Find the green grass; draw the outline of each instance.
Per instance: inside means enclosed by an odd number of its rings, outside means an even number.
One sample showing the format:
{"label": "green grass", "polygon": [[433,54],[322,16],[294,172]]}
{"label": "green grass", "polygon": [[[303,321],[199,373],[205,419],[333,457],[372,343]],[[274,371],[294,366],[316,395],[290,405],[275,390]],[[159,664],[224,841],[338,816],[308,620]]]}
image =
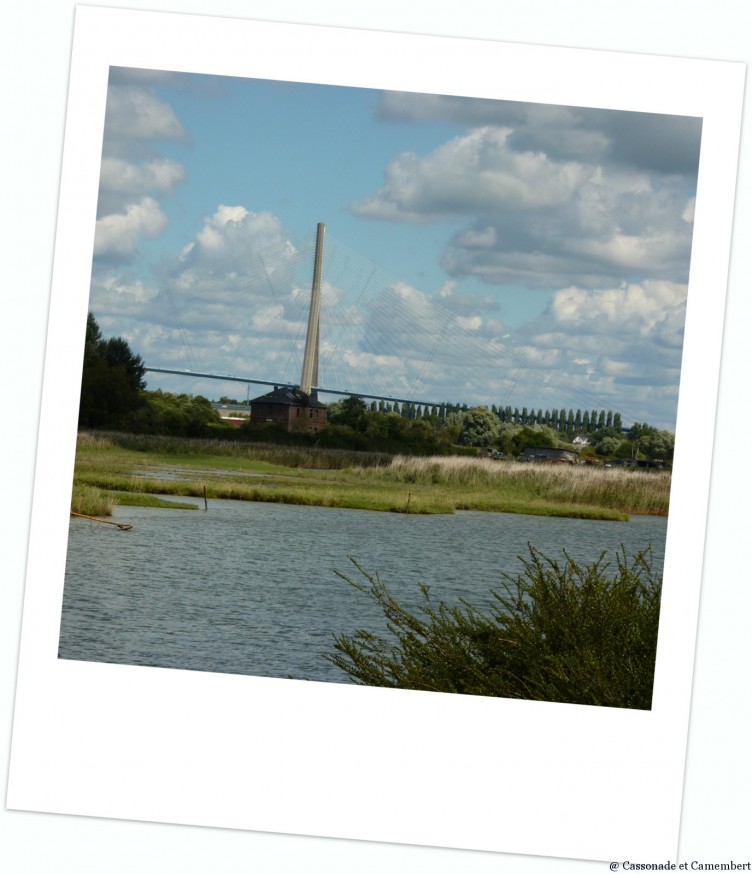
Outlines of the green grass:
{"label": "green grass", "polygon": [[73,486],[71,498],[71,511],[80,514],[90,516],[110,516],[117,499],[111,492],[76,481]]}
{"label": "green grass", "polygon": [[107,494],[130,495],[158,494],[187,497],[260,501],[419,514],[452,513],[459,510],[471,510],[626,521],[630,513],[667,514],[671,474],[501,462],[478,458],[424,458],[384,457],[373,454],[294,447],[273,447],[217,441],[145,437],[126,435],[81,434],[79,438],[75,477],[76,485]]}

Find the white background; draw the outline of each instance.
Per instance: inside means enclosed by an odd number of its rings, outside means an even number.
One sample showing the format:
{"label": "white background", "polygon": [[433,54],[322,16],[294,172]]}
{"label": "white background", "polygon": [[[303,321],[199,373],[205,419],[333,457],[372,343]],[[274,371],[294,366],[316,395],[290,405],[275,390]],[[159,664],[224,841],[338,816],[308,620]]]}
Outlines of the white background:
{"label": "white background", "polygon": [[[3,724],[6,738],[10,732],[43,355],[74,5],[46,0],[3,11],[3,99],[2,174],[3,270],[2,369],[6,397],[3,442],[7,476],[0,521],[4,550],[3,620],[4,669]],[[744,564],[745,524],[745,445],[750,432],[744,370],[749,305],[743,282],[750,279],[750,257],[739,242],[749,237],[750,206],[744,195],[746,166],[743,140],[736,228],[729,296],[686,783],[679,861],[747,862],[752,854],[750,838],[750,694],[749,577]],[[578,870],[603,864],[441,850],[33,814],[3,812],[0,858],[13,871],[418,871]],[[309,9],[305,2],[230,2],[197,0],[146,7],[152,9],[569,46],[748,61],[749,24],[742,4],[725,0],[702,6],[656,0],[623,6],[578,0],[566,4],[536,1],[495,3],[467,0],[460,7],[428,2],[366,4],[322,1]]]}

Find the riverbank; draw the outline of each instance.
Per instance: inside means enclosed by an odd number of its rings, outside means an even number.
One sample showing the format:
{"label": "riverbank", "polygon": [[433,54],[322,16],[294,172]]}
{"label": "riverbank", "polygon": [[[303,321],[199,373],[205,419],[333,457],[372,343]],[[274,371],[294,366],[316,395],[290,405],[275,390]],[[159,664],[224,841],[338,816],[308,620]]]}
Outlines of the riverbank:
{"label": "riverbank", "polygon": [[444,514],[467,510],[624,521],[632,514],[667,515],[670,486],[670,473],[522,463],[486,459],[441,457],[420,458],[309,448],[283,447],[204,440],[170,439],[83,432],[78,438],[73,495],[99,496],[105,508],[91,515],[105,515],[108,500],[125,504],[139,496],[153,495],[257,501],[420,514]]}

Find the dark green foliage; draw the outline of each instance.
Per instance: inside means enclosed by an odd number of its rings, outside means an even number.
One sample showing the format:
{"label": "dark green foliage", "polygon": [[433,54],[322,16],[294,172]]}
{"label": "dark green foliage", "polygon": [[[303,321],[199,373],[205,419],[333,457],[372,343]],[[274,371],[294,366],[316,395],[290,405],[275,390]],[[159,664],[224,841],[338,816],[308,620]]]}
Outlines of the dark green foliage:
{"label": "dark green foliage", "polygon": [[87,320],[79,411],[79,427],[109,427],[121,425],[127,417],[142,405],[141,392],[145,384],[144,379],[145,368],[141,357],[132,353],[127,342],[121,337],[104,339],[93,314],[89,312]]}
{"label": "dark green foliage", "polygon": [[334,425],[344,425],[357,430],[361,429],[368,408],[363,398],[359,396],[349,396],[334,403],[329,406],[327,416],[328,422]]}
{"label": "dark green foliage", "polygon": [[499,422],[496,415],[484,407],[474,407],[463,414],[458,442],[463,445],[483,447],[491,445],[499,433]]}
{"label": "dark green foliage", "polygon": [[142,407],[128,418],[126,423],[130,430],[136,433],[147,433],[176,436],[193,437],[205,437],[210,435],[212,427],[220,428],[222,423],[218,413],[208,399],[200,395],[194,396],[183,393],[177,395],[158,390],[144,393]]}
{"label": "dark green foliage", "polygon": [[526,447],[553,447],[557,445],[554,432],[549,428],[545,426],[536,426],[532,427],[523,427],[512,436],[509,445],[509,450],[515,455],[521,455]]}
{"label": "dark green foliage", "polygon": [[384,636],[363,630],[334,637],[335,653],[323,657],[346,673],[356,684],[638,709],[651,709],[662,578],[653,571],[649,549],[629,560],[623,550],[613,567],[602,557],[591,565],[580,565],[565,554],[562,562],[547,558],[530,546],[528,558],[520,558],[524,571],[516,576],[503,575],[500,588],[492,592],[491,607],[484,611],[464,601],[457,606],[431,602],[429,587],[421,584],[422,604],[415,612],[398,603],[384,583],[355,564],[363,580],[338,575],[373,601],[386,619],[387,632]]}

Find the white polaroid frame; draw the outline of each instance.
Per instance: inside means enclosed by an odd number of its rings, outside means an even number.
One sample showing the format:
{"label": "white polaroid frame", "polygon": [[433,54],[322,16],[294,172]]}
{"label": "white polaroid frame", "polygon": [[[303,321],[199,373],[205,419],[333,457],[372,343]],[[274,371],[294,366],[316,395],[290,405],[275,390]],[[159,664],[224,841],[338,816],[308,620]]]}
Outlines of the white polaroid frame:
{"label": "white polaroid frame", "polygon": [[[527,854],[608,860],[674,858],[677,848],[713,437],[713,416],[717,391],[745,68],[741,64],[80,6],[76,13],[13,738],[7,805],[16,809]],[[698,116],[703,126],[653,709],[649,712],[449,695],[57,660],[85,317],[87,312],[108,75],[110,65]]]}

